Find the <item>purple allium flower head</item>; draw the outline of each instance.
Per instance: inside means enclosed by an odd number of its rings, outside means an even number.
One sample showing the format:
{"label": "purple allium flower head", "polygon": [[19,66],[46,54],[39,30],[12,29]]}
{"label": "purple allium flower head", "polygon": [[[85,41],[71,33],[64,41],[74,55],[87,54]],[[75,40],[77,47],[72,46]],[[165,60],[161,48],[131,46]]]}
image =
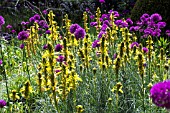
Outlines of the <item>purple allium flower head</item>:
{"label": "purple allium flower head", "polygon": [[40,20],[40,18],[41,18],[39,14],[36,14],[33,16],[34,20]]}
{"label": "purple allium flower head", "polygon": [[27,31],[21,31],[20,33],[19,31],[18,38],[20,40],[26,40],[29,36],[29,35]]}
{"label": "purple allium flower head", "polygon": [[142,47],[142,50],[144,53],[148,53],[148,48],[144,47]]}
{"label": "purple allium flower head", "polygon": [[90,15],[90,19],[94,19],[96,17],[94,15]]}
{"label": "purple allium flower head", "polygon": [[20,44],[20,48],[23,49],[24,48],[24,44]]}
{"label": "purple allium flower head", "polygon": [[61,70],[58,70],[58,69],[54,71],[57,73],[61,72]]}
{"label": "purple allium flower head", "polygon": [[149,18],[149,14],[145,14],[147,13],[143,14],[140,18],[141,21],[146,21],[147,18]]}
{"label": "purple allium flower head", "polygon": [[139,30],[139,26],[131,26],[129,30],[132,31],[138,31]]}
{"label": "purple allium flower head", "polygon": [[153,85],[151,89],[150,90],[150,97],[152,98],[152,102],[159,107],[164,107],[162,108],[170,109],[170,82],[168,79],[167,81],[159,82]]}
{"label": "purple allium flower head", "polygon": [[74,32],[74,34],[77,40],[81,38],[82,39],[85,37],[86,33],[84,29],[80,27]]}
{"label": "purple allium flower head", "polygon": [[2,108],[7,105],[6,101],[4,100],[0,100],[0,108]]}
{"label": "purple allium flower head", "polygon": [[98,39],[103,38],[101,37],[106,34],[105,33],[104,31],[100,31],[100,33],[98,35]]}
{"label": "purple allium flower head", "polygon": [[26,22],[22,21],[21,24],[22,25],[26,25]]}
{"label": "purple allium flower head", "polygon": [[166,22],[159,22],[157,23],[158,27],[159,28],[164,28],[166,26]]}
{"label": "purple allium flower head", "polygon": [[97,26],[97,22],[91,22],[90,25],[92,27]]}
{"label": "purple allium flower head", "polygon": [[45,27],[48,26],[46,22],[44,21],[46,20],[40,20],[38,24],[43,28],[47,28]]}
{"label": "purple allium flower head", "polygon": [[108,19],[109,18],[107,14],[102,14],[101,18],[104,20],[104,19]]}
{"label": "purple allium flower head", "polygon": [[35,21],[34,17],[33,17],[29,18],[30,23],[31,22],[34,22]]}
{"label": "purple allium flower head", "polygon": [[92,48],[100,47],[99,41],[100,42],[99,40],[95,40],[92,44]]}
{"label": "purple allium flower head", "polygon": [[151,21],[156,22],[163,20],[162,19],[161,15],[157,13],[153,14],[152,14],[150,18]]}
{"label": "purple allium flower head", "polygon": [[70,32],[73,33],[79,28],[81,27],[77,24],[72,24],[70,27]]}
{"label": "purple allium flower head", "polygon": [[148,35],[152,34],[153,30],[150,28],[146,28],[144,31],[144,33]]}
{"label": "purple allium flower head", "polygon": [[124,22],[121,20],[116,20],[115,23],[118,27],[119,26]]}
{"label": "purple allium flower head", "polygon": [[11,25],[7,25],[6,27],[7,29],[11,29],[13,27]]}
{"label": "purple allium flower head", "polygon": [[12,34],[13,33],[17,32],[15,30],[11,30]]}
{"label": "purple allium flower head", "polygon": [[170,37],[170,30],[166,30],[166,35]]}
{"label": "purple allium flower head", "polygon": [[63,46],[59,44],[58,43],[55,47],[55,51],[58,52],[62,50]]}
{"label": "purple allium flower head", "polygon": [[44,51],[45,50],[48,48],[48,44],[45,44],[43,47]]}
{"label": "purple allium flower head", "polygon": [[105,25],[110,26],[110,22],[108,20],[104,20],[103,23],[103,24],[107,24]]}
{"label": "purple allium flower head", "polygon": [[126,18],[126,22],[129,24],[127,25],[133,25],[133,21],[129,18],[127,20]]}
{"label": "purple allium flower head", "polygon": [[2,25],[5,24],[4,18],[1,16],[0,17],[0,29]]}
{"label": "purple allium flower head", "polygon": [[51,31],[50,30],[46,30],[45,34],[46,33],[47,34],[51,34]]}
{"label": "purple allium flower head", "polygon": [[99,0],[100,3],[105,3],[105,0]]}
{"label": "purple allium flower head", "polygon": [[159,37],[161,35],[160,32],[154,31],[153,31],[151,35],[155,37]]}
{"label": "purple allium flower head", "polygon": [[106,30],[108,26],[105,24],[103,24],[101,28],[102,31],[106,31]]}
{"label": "purple allium flower head", "polygon": [[2,63],[3,63],[1,59],[0,60],[0,65],[2,65]]}
{"label": "purple allium flower head", "polygon": [[86,12],[90,12],[90,10],[87,6],[86,11]]}
{"label": "purple allium flower head", "polygon": [[57,57],[59,58],[55,59],[59,62],[63,62],[65,59],[65,57],[61,55]]}
{"label": "purple allium flower head", "polygon": [[139,44],[137,42],[133,42],[130,46],[131,50],[134,46],[139,47]]}
{"label": "purple allium flower head", "polygon": [[48,13],[48,11],[46,10],[41,11],[43,12],[43,14],[47,15]]}

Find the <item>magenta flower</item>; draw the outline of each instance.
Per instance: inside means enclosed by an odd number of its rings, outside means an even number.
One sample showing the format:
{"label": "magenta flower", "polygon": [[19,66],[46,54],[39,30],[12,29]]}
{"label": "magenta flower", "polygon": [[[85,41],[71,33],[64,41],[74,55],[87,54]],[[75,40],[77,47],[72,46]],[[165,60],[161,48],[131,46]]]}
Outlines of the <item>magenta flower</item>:
{"label": "magenta flower", "polygon": [[159,22],[157,23],[158,27],[159,28],[164,28],[166,26],[166,22]]}
{"label": "magenta flower", "polygon": [[106,30],[108,26],[105,24],[103,24],[101,28],[102,31],[106,31]]}
{"label": "magenta flower", "polygon": [[3,62],[0,58],[0,64],[1,66]]}
{"label": "magenta flower", "polygon": [[24,44],[21,44],[20,47],[22,50],[24,48]]}
{"label": "magenta flower", "polygon": [[48,44],[45,44],[43,47],[44,51],[45,50],[48,48]]}
{"label": "magenta flower", "polygon": [[57,57],[59,58],[55,59],[59,62],[63,62],[65,59],[65,57],[61,55]]}
{"label": "magenta flower", "polygon": [[2,108],[7,105],[6,101],[4,100],[0,100],[0,108]]}
{"label": "magenta flower", "polygon": [[0,29],[2,25],[5,24],[4,18],[1,16],[0,17]]}
{"label": "magenta flower", "polygon": [[105,0],[99,0],[100,3],[105,3]]}
{"label": "magenta flower", "polygon": [[46,22],[44,21],[46,20],[40,20],[38,24],[43,28],[48,28],[45,26],[48,26]]}
{"label": "magenta flower", "polygon": [[98,39],[103,38],[101,37],[106,34],[105,33],[104,31],[100,31],[100,33],[98,35]]}
{"label": "magenta flower", "polygon": [[166,35],[170,37],[170,30],[166,30]]}
{"label": "magenta flower", "polygon": [[95,40],[92,44],[92,48],[100,47],[99,41],[100,42],[99,40]]}
{"label": "magenta flower", "polygon": [[48,11],[47,10],[43,10],[43,14],[47,15],[48,13]]}
{"label": "magenta flower", "polygon": [[79,28],[81,27],[77,24],[72,24],[70,27],[70,32],[73,33]]}
{"label": "magenta flower", "polygon": [[22,21],[21,24],[21,25],[25,26],[23,25],[26,25],[26,22]]}
{"label": "magenta flower", "polygon": [[129,24],[127,25],[133,25],[133,21],[129,18],[127,20],[126,18],[126,22]]}
{"label": "magenta flower", "polygon": [[80,28],[77,29],[74,34],[77,40],[79,39],[83,39],[85,37],[86,33],[84,29],[80,27]]}
{"label": "magenta flower", "polygon": [[152,102],[159,107],[164,107],[162,108],[170,109],[170,82],[168,79],[167,81],[159,82],[153,85],[150,91],[150,97],[152,98]]}
{"label": "magenta flower", "polygon": [[92,27],[97,26],[97,22],[91,22],[90,25]]}
{"label": "magenta flower", "polygon": [[133,42],[130,46],[131,50],[134,46],[139,47],[139,44],[137,42]]}
{"label": "magenta flower", "polygon": [[11,29],[13,27],[11,25],[7,25],[6,27],[7,29]]}
{"label": "magenta flower", "polygon": [[156,22],[163,20],[162,19],[161,15],[157,13],[153,14],[152,14],[150,18],[151,21]]}
{"label": "magenta flower", "polygon": [[19,31],[18,38],[20,40],[26,40],[29,36],[29,35],[27,31],[21,31],[20,33]]}
{"label": "magenta flower", "polygon": [[17,32],[15,30],[11,30],[12,34],[13,33]]}
{"label": "magenta flower", "polygon": [[63,46],[59,44],[58,43],[55,47],[55,51],[58,52],[62,50]]}
{"label": "magenta flower", "polygon": [[40,20],[40,18],[41,18],[39,14],[36,14],[33,16],[34,20]]}
{"label": "magenta flower", "polygon": [[142,50],[144,53],[148,53],[148,48],[144,47],[143,46]]}
{"label": "magenta flower", "polygon": [[90,19],[94,19],[96,17],[94,15],[90,15]]}
{"label": "magenta flower", "polygon": [[35,21],[34,17],[33,17],[29,18],[30,23],[31,22],[34,22]]}
{"label": "magenta flower", "polygon": [[55,70],[56,74],[57,73],[61,72],[61,70]]}
{"label": "magenta flower", "polygon": [[46,30],[45,34],[46,33],[47,34],[51,34],[51,31],[50,30]]}

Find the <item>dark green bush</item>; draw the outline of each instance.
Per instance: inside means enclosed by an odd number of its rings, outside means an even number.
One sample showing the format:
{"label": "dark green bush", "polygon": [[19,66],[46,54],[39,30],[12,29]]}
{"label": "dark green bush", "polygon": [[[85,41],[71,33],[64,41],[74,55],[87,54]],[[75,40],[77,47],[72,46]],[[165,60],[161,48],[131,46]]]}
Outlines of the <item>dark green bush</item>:
{"label": "dark green bush", "polygon": [[142,14],[146,13],[150,14],[150,15],[154,13],[158,13],[162,16],[163,20],[164,21],[168,24],[167,25],[165,29],[169,29],[168,28],[170,29],[170,13],[169,15],[170,9],[170,0],[137,0],[137,1],[132,11],[131,12],[131,19],[134,21],[136,21],[140,19],[140,16],[142,16]]}

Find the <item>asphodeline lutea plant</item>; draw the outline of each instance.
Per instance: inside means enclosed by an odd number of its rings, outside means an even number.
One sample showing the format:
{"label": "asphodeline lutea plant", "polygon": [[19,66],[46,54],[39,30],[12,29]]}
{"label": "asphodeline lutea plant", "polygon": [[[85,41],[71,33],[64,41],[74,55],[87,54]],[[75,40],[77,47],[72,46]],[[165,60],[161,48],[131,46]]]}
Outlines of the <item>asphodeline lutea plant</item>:
{"label": "asphodeline lutea plant", "polygon": [[29,99],[30,95],[32,92],[32,87],[30,83],[30,81],[26,81],[24,85],[20,90],[20,91],[22,94],[22,95],[25,99]]}
{"label": "asphodeline lutea plant", "polygon": [[116,113],[118,113],[118,108],[119,104],[118,106],[119,100],[119,94],[122,93],[123,93],[122,87],[124,86],[120,83],[122,82],[117,82],[117,84],[113,87],[111,91],[114,93],[115,93],[116,97]]}
{"label": "asphodeline lutea plant", "polygon": [[97,28],[97,34],[100,32],[101,24],[100,20],[101,12],[99,7],[98,7],[96,12],[96,16]]}
{"label": "asphodeline lutea plant", "polygon": [[89,30],[87,21],[88,19],[87,12],[84,12],[83,15],[83,20],[85,32],[88,33],[88,29]]}
{"label": "asphodeline lutea plant", "polygon": [[12,90],[10,95],[10,99],[13,101],[15,101],[19,99],[20,99],[20,98],[16,90]]}

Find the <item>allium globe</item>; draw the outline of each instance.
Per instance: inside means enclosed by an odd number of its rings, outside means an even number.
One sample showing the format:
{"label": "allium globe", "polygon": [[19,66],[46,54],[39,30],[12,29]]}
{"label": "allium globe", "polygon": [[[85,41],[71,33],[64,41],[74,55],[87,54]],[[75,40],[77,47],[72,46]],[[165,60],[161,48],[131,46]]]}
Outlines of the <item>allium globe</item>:
{"label": "allium globe", "polygon": [[29,35],[27,31],[21,31],[20,33],[19,31],[18,38],[20,40],[26,40],[29,36]]}
{"label": "allium globe", "polygon": [[80,28],[77,29],[74,34],[77,40],[82,39],[85,37],[86,33],[84,29],[80,27]]}
{"label": "allium globe", "polygon": [[150,96],[152,100],[153,103],[159,107],[164,107],[162,108],[170,109],[170,80],[165,80],[167,81],[159,82],[153,85],[150,91]]}

